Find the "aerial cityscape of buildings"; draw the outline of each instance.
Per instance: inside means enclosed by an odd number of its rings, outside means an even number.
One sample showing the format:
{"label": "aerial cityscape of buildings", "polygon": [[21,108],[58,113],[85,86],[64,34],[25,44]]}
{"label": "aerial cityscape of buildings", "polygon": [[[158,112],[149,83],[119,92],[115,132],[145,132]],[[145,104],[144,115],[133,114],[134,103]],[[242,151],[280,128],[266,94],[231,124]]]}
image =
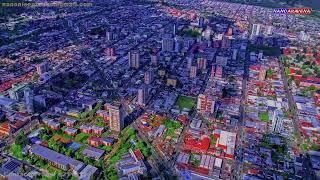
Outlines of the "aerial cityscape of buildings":
{"label": "aerial cityscape of buildings", "polygon": [[[264,6],[257,5],[260,1],[233,2],[208,0],[97,0],[70,2],[60,0],[49,2],[41,0],[21,2],[13,0],[0,4],[5,8],[0,13],[0,179],[18,180],[41,179],[77,179],[81,180],[102,179],[118,180],[163,179],[196,180],[200,179],[227,180],[240,179],[247,180],[270,179],[278,180],[291,179],[311,180],[320,178],[320,14],[318,10],[300,5],[289,12],[274,8],[278,5],[291,5],[282,1]],[[302,12],[305,7],[309,12]]]}

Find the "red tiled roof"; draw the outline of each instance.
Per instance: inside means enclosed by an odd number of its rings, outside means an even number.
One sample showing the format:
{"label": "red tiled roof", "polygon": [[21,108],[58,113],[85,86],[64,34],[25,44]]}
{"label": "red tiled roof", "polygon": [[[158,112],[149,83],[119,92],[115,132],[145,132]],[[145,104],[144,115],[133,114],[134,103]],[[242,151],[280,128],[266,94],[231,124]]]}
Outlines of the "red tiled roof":
{"label": "red tiled roof", "polygon": [[39,144],[45,147],[48,147],[48,142],[47,141],[43,141]]}
{"label": "red tiled roof", "polygon": [[184,115],[179,115],[178,118],[178,120],[184,123],[187,122],[188,118]]}
{"label": "red tiled roof", "polygon": [[90,137],[89,136],[88,141],[95,141],[99,142],[101,140],[99,138],[95,137]]}
{"label": "red tiled roof", "polygon": [[294,75],[294,80],[301,80],[302,76],[303,75]]}
{"label": "red tiled roof", "polygon": [[255,169],[250,169],[249,172],[250,174],[254,174],[255,175],[259,173],[259,170]]}
{"label": "red tiled roof", "polygon": [[202,136],[201,141],[199,142],[192,138],[186,138],[185,143],[185,147],[188,149],[196,151],[202,151],[204,152],[208,150],[210,143],[210,138],[207,136]]}
{"label": "red tiled roof", "polygon": [[260,71],[261,67],[261,65],[252,65],[251,67],[250,65],[250,70]]}
{"label": "red tiled roof", "polygon": [[283,52],[286,56],[287,55],[291,54],[290,48],[284,48]]}
{"label": "red tiled roof", "polygon": [[291,67],[289,68],[290,74],[296,74],[296,70],[294,68]]}
{"label": "red tiled roof", "polygon": [[26,122],[25,121],[21,121],[19,120],[15,122],[12,126],[12,127],[16,129],[20,129],[22,126],[26,124]]}
{"label": "red tiled roof", "polygon": [[142,160],[144,157],[140,150],[138,149],[134,151],[134,153],[138,160]]}
{"label": "red tiled roof", "polygon": [[300,123],[302,125],[300,126],[307,127],[313,127],[313,124],[310,122],[308,122],[304,121]]}
{"label": "red tiled roof", "polygon": [[10,130],[10,126],[9,123],[4,123],[0,125],[0,129],[4,131],[9,131]]}

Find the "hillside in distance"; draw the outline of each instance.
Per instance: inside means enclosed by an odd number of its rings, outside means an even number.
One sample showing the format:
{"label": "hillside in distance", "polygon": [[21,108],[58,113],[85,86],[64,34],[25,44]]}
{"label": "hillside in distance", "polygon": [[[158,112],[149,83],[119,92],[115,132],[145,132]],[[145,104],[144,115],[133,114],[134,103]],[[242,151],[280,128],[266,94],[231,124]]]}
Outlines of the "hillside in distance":
{"label": "hillside in distance", "polygon": [[320,9],[320,1],[318,0],[220,0],[218,1],[224,2],[228,2],[239,3],[255,5],[273,8],[290,7],[309,7],[315,10],[319,11]]}

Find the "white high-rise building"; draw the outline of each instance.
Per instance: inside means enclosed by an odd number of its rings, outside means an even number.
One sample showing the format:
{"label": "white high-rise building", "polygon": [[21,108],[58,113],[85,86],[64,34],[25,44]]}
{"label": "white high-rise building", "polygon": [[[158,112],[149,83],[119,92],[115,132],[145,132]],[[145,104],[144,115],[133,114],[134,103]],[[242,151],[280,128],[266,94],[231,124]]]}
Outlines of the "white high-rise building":
{"label": "white high-rise building", "polygon": [[138,89],[138,105],[143,106],[147,105],[146,104],[147,99],[148,95],[148,91],[146,87],[144,86],[142,86],[142,87]]}
{"label": "white high-rise building", "polygon": [[234,62],[237,58],[238,50],[237,49],[233,49],[232,60],[234,60]]}
{"label": "white high-rise building", "polygon": [[209,95],[199,94],[197,101],[197,108],[198,112],[204,112],[213,113],[214,111],[215,106],[215,102],[212,97],[208,96]]}
{"label": "white high-rise building", "polygon": [[157,66],[158,64],[158,59],[159,59],[157,55],[156,54],[152,54],[150,55],[151,63],[153,66]]}
{"label": "white high-rise building", "polygon": [[135,50],[136,51],[131,51],[128,53],[129,63],[129,67],[134,68],[139,68],[140,66],[140,56],[139,51]]}
{"label": "white high-rise building", "polygon": [[49,71],[49,64],[46,62],[42,62],[44,63],[37,64],[36,67],[37,74],[41,75],[44,74],[44,73]]}
{"label": "white high-rise building", "polygon": [[274,111],[272,121],[272,131],[277,133],[281,133],[283,126],[283,113],[281,109],[278,109]]}
{"label": "white high-rise building", "polygon": [[31,114],[34,113],[34,102],[33,104],[34,99],[33,90],[28,87],[28,88],[25,89],[24,92],[25,103],[27,112]]}
{"label": "white high-rise building", "polygon": [[270,25],[266,27],[266,33],[265,34],[269,36],[272,35],[273,32],[272,31],[273,26]]}
{"label": "white high-rise building", "polygon": [[144,83],[148,85],[149,84],[151,84],[153,80],[154,72],[151,70],[149,70],[145,72],[144,75]]}
{"label": "white high-rise building", "polygon": [[174,46],[175,44],[173,43],[175,43],[173,38],[169,35],[167,35],[163,37],[162,42],[162,51],[167,52],[171,52],[173,51],[175,47]]}
{"label": "white high-rise building", "polygon": [[113,39],[113,35],[112,31],[106,31],[106,40],[108,41],[112,41]]}
{"label": "white high-rise building", "polygon": [[251,37],[250,35],[251,39],[256,36],[260,35],[261,25],[262,24],[253,24],[252,26]]}
{"label": "white high-rise building", "polygon": [[307,33],[303,31],[302,30],[299,34],[299,39],[303,41],[308,41],[309,37]]}
{"label": "white high-rise building", "polygon": [[111,131],[119,132],[124,128],[124,124],[125,112],[123,105],[117,102],[113,102],[113,103],[107,105],[107,109],[109,110],[109,117],[110,115],[109,126]]}
{"label": "white high-rise building", "polygon": [[193,59],[193,57],[190,57],[190,56],[186,58],[187,60],[187,68],[190,69],[192,65]]}
{"label": "white high-rise building", "polygon": [[175,37],[174,40],[174,51],[176,52],[180,52],[182,50],[183,46],[183,39],[179,37]]}

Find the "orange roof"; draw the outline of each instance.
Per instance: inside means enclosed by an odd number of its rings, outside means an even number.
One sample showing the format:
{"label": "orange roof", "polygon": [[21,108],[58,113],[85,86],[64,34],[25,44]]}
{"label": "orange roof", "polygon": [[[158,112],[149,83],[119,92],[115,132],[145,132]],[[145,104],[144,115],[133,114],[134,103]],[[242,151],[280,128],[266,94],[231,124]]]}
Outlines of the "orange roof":
{"label": "orange roof", "polygon": [[254,174],[255,175],[259,173],[259,170],[252,168],[254,169],[250,169],[249,172],[250,174]]}
{"label": "orange roof", "polygon": [[67,139],[66,139],[59,135],[55,135],[52,137],[55,141],[59,141],[65,144],[69,143],[71,141]]}
{"label": "orange roof", "polygon": [[9,123],[4,123],[0,125],[0,129],[5,131],[9,131],[10,130],[10,126]]}

